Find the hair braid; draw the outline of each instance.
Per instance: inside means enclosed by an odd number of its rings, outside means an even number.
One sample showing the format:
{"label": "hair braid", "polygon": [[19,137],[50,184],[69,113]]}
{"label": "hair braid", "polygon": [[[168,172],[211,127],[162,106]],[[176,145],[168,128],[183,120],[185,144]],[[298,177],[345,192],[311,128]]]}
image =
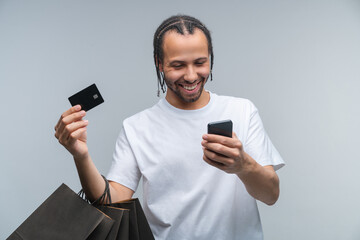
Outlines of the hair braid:
{"label": "hair braid", "polygon": [[212,43],[211,35],[209,30],[197,19],[193,17],[185,15],[175,15],[163,21],[161,25],[157,29],[155,32],[153,42],[154,49],[154,53],[153,53],[157,76],[158,82],[158,97],[160,94],[160,87],[164,94],[166,90],[166,86],[163,74],[159,68],[159,63],[163,61],[163,47],[162,49],[163,42],[163,38],[165,33],[171,30],[175,30],[178,34],[184,35],[185,33],[194,34],[194,29],[198,29],[202,31],[205,35],[207,39],[208,47],[208,51],[210,55],[210,79],[212,82],[213,78],[212,73],[214,58]]}

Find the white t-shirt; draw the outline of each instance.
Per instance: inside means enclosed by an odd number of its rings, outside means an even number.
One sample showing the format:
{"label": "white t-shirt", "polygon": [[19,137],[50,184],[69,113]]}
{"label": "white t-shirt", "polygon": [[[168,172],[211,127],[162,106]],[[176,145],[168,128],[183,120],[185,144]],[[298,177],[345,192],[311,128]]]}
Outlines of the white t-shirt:
{"label": "white t-shirt", "polygon": [[203,134],[207,133],[207,126],[209,122],[229,119],[233,120],[233,130],[243,144],[245,151],[261,165],[273,165],[275,170],[283,166],[284,162],[266,134],[257,110],[249,100],[225,96],[219,96],[210,92],[210,101],[205,107],[195,110],[184,110],[178,109],[169,104],[165,99],[161,99],[156,105],[124,120],[122,129],[117,141],[111,168],[107,176],[109,180],[117,182],[135,191],[142,175],[143,177],[143,208],[151,228],[156,239],[194,239],[198,240],[239,239],[263,239],[263,235],[256,200],[249,195],[240,179],[234,174],[229,174],[207,164],[203,159],[203,152],[201,144]]}

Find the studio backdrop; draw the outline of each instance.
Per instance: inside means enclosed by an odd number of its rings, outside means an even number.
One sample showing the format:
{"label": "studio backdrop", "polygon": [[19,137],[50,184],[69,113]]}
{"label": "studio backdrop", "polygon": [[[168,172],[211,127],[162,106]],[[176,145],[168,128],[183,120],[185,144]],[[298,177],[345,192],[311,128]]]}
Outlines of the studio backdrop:
{"label": "studio backdrop", "polygon": [[[164,1],[90,1],[0,0],[0,172],[0,238],[5,240],[62,182],[75,190],[81,188],[72,157],[58,142],[54,135],[54,127],[60,116],[70,106],[67,97],[95,82],[106,102],[88,112],[88,145],[94,162],[103,175],[109,170],[116,141],[124,119],[158,102],[155,67],[153,61],[152,37],[157,27],[165,18],[178,13],[192,15],[204,22],[211,31],[213,37],[214,55],[213,81],[207,83],[206,88],[218,94],[247,98],[257,106],[268,134],[286,162],[286,166],[278,171],[281,188],[280,198],[274,206],[258,203],[266,240],[340,239],[345,240],[360,239],[360,173],[359,135],[360,131],[360,4],[359,0],[253,1]],[[136,196],[142,199],[142,187],[140,183]]]}

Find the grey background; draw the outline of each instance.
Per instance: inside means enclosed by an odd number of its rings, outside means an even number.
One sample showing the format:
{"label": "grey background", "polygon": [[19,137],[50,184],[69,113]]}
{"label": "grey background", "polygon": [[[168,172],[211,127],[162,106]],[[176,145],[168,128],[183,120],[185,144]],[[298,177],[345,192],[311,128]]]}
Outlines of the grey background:
{"label": "grey background", "polygon": [[87,117],[89,121],[88,134],[90,152],[99,171],[106,174],[109,168],[116,138],[125,118],[156,103],[156,79],[152,56],[152,37],[156,28],[165,18],[178,13],[194,15],[204,22],[212,32],[215,56],[214,81],[207,84],[207,88],[216,93],[249,98],[256,104],[268,133],[286,162],[286,167],[278,171],[281,182],[281,197],[274,207],[259,204],[265,239],[360,239],[360,173],[359,135],[360,111],[359,105],[360,47],[360,1],[352,1],[193,1],[4,1],[0,2],[0,103],[1,107],[0,142],[0,239],[6,238],[63,182],[76,191],[81,188],[71,155],[54,138],[54,127],[61,113],[70,107],[67,97],[93,83],[97,84],[105,99],[105,103],[89,112]]}

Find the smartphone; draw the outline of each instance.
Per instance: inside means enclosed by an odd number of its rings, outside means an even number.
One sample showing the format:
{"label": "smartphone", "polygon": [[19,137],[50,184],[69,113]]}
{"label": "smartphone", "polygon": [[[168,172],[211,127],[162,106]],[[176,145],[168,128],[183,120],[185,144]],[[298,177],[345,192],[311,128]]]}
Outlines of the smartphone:
{"label": "smartphone", "polygon": [[104,100],[101,95],[96,85],[94,84],[93,84],[88,87],[75,94],[68,98],[68,99],[73,107],[74,106],[78,104],[81,105],[82,110],[88,111],[89,110],[95,107],[104,102]]}
{"label": "smartphone", "polygon": [[222,120],[224,121],[219,121],[208,123],[208,134],[215,134],[224,136],[232,138],[232,132],[233,124],[231,120]]}

